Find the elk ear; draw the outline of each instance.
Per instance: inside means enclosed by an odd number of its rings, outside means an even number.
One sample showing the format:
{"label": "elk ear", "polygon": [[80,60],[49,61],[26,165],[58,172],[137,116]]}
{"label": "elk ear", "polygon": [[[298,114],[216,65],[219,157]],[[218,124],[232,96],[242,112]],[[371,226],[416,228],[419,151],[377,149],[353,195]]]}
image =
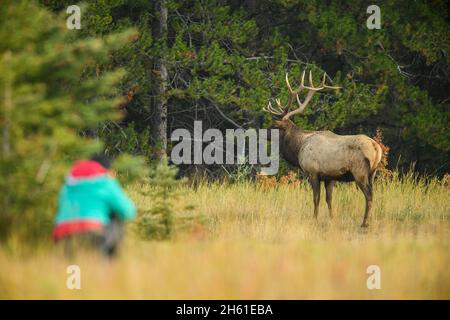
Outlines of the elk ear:
{"label": "elk ear", "polygon": [[274,126],[279,129],[284,129],[286,128],[286,124],[285,121],[281,120],[275,120],[274,122]]}

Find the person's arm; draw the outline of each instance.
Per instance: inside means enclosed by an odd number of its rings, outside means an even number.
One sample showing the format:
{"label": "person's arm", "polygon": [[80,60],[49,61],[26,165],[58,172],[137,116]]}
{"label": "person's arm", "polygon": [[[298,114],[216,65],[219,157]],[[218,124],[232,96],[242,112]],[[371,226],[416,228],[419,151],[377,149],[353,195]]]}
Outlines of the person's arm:
{"label": "person's arm", "polygon": [[67,200],[65,199],[66,197],[66,188],[65,183],[60,189],[58,194],[57,209],[56,214],[54,218],[54,224],[58,224],[60,217],[60,213],[63,212],[64,208],[64,205]]}
{"label": "person's arm", "polygon": [[136,213],[136,209],[133,203],[125,193],[116,179],[111,179],[110,184],[110,191],[108,195],[109,203],[111,207],[111,211],[116,215],[117,215],[119,219],[124,220],[128,220],[134,218]]}

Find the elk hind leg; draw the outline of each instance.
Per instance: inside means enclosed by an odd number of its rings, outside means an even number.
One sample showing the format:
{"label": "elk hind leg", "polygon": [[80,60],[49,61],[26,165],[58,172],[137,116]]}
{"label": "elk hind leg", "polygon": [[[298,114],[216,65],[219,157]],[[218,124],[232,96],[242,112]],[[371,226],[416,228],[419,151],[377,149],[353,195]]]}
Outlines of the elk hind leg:
{"label": "elk hind leg", "polygon": [[331,180],[327,180],[329,181],[325,181],[326,196],[326,200],[328,207],[330,218],[333,218],[332,199],[333,188],[334,186],[335,181]]}
{"label": "elk hind leg", "polygon": [[355,178],[356,183],[363,193],[365,197],[366,203],[365,212],[362,225],[360,226],[364,228],[369,226],[368,221],[370,213],[372,207],[373,191],[372,185],[373,177],[371,173],[369,176],[366,176],[359,179]]}
{"label": "elk hind leg", "polygon": [[314,211],[314,217],[317,218],[318,216],[319,211],[320,193],[320,181],[317,176],[312,176],[310,177],[310,181],[313,191]]}

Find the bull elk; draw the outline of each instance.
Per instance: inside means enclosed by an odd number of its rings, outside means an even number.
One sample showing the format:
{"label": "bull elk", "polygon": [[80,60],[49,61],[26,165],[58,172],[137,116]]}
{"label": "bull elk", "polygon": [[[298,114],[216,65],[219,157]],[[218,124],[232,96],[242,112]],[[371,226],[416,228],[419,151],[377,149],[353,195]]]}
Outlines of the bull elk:
{"label": "bull elk", "polygon": [[[296,126],[290,119],[293,115],[302,114],[311,99],[316,92],[326,89],[340,89],[336,87],[326,85],[327,74],[325,72],[320,86],[314,87],[311,71],[309,75],[309,86],[305,85],[305,71],[303,71],[299,87],[292,89],[286,72],[286,83],[289,93],[287,104],[283,106],[279,99],[275,99],[278,107],[273,107],[270,101],[264,110],[281,120],[275,119],[275,126],[280,132],[280,147],[283,157],[294,166],[299,166],[308,178],[313,189],[314,217],[318,218],[320,195],[320,182],[324,181],[326,193],[326,200],[331,218],[333,217],[332,202],[332,193],[335,181],[342,181],[347,182],[354,181],[363,193],[366,201],[365,213],[361,227],[367,227],[372,204],[373,192],[372,186],[375,173],[382,156],[382,151],[377,142],[365,135],[339,135],[329,131],[307,131]],[[304,100],[300,102],[299,93],[304,90],[308,91]],[[295,99],[298,104],[298,108],[291,111],[291,106]]]}

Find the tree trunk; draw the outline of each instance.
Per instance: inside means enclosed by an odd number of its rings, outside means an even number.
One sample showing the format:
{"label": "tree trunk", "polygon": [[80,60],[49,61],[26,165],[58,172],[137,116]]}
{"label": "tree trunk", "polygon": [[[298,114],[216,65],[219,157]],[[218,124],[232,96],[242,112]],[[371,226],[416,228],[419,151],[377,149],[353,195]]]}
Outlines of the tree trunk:
{"label": "tree trunk", "polygon": [[154,109],[152,125],[152,145],[154,146],[154,150],[153,154],[156,159],[163,160],[167,155],[167,97],[166,93],[168,85],[168,75],[166,63],[167,37],[168,28],[167,23],[168,13],[166,0],[160,0],[155,3],[157,15],[156,22],[154,28],[154,35],[160,45],[160,51],[159,55],[156,59],[155,65],[156,69],[153,73],[156,78],[156,92],[154,104]]}
{"label": "tree trunk", "polygon": [[[6,78],[4,89],[4,113],[3,118],[4,116],[2,135],[2,155],[4,159],[8,158],[10,154],[11,149],[10,138],[11,120],[10,120],[12,109],[12,80],[9,73]],[[8,63],[11,58],[11,53],[7,52],[5,55],[5,59]]]}

